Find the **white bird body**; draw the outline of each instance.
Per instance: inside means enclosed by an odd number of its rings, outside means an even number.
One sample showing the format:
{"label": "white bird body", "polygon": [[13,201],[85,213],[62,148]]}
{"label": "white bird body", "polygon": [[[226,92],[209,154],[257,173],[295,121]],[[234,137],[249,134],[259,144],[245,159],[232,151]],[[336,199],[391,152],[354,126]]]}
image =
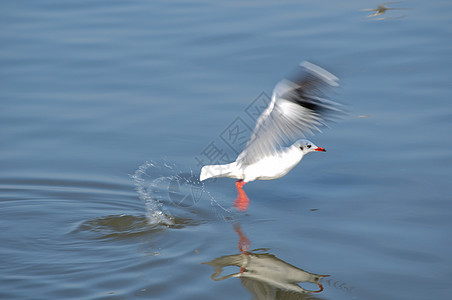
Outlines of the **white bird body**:
{"label": "white bird body", "polygon": [[257,162],[246,166],[242,168],[238,162],[236,161],[232,163],[224,165],[210,165],[202,167],[200,179],[202,181],[209,178],[226,177],[233,178],[247,182],[258,180],[273,180],[284,176],[300,162],[305,153],[295,144],[290,147],[287,147],[270,156],[264,156]]}
{"label": "white bird body", "polygon": [[298,164],[301,160],[303,156],[303,152],[298,148],[294,146],[290,146],[272,156],[266,156],[262,158],[259,162],[249,165],[244,168],[243,174],[243,178],[238,178],[243,180],[246,182],[257,180],[271,180],[279,178],[284,176]]}

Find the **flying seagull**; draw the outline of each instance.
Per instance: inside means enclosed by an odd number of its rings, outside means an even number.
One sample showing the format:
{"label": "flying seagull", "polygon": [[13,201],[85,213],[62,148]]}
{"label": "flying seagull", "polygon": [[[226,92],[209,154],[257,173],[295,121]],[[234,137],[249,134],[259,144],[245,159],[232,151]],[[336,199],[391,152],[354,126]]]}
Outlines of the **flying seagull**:
{"label": "flying seagull", "polygon": [[233,163],[221,165],[207,165],[202,168],[200,176],[200,182],[209,178],[224,177],[235,178],[238,195],[234,203],[239,210],[246,211],[249,204],[249,200],[242,187],[247,183],[256,180],[270,180],[282,177],[298,164],[305,155],[312,152],[327,152],[324,148],[317,146],[309,140],[303,139],[306,135],[317,131],[336,115],[341,112],[340,105],[336,102],[326,99],[324,92],[328,87],[338,87],[338,78],[322,68],[309,62],[302,62],[298,71],[293,78],[281,80],[274,89],[271,102],[265,111],[261,114],[251,135],[244,149]]}
{"label": "flying seagull", "polygon": [[[400,10],[409,9],[407,8],[399,8],[387,7],[388,4],[399,3],[401,2],[386,2],[388,3],[379,4],[377,8],[361,9],[363,11],[371,11],[375,12],[367,16],[367,18],[371,18],[385,14],[388,10]],[[375,20],[394,19],[398,18],[402,18],[405,16],[400,16],[396,17],[376,18],[373,19]]]}

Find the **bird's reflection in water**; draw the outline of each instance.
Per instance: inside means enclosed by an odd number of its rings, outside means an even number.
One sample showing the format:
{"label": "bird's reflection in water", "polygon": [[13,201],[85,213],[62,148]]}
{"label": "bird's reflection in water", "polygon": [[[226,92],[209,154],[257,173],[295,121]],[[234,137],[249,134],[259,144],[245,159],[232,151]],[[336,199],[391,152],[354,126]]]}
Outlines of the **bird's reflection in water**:
{"label": "bird's reflection in water", "polygon": [[[249,251],[250,247],[250,242],[243,232],[239,223],[233,226],[239,237],[238,247],[241,254],[230,255],[219,257],[206,263],[214,268],[214,272],[211,276],[211,280],[218,281],[233,277],[240,278],[243,285],[254,295],[256,299],[319,299],[312,294],[323,292],[323,287],[320,281],[324,277],[329,276],[311,273],[291,265],[271,254],[267,253],[262,253],[257,250]],[[234,266],[238,267],[238,272],[222,276],[223,268]],[[299,286],[304,283],[309,283],[317,285],[317,289],[312,290]]]}

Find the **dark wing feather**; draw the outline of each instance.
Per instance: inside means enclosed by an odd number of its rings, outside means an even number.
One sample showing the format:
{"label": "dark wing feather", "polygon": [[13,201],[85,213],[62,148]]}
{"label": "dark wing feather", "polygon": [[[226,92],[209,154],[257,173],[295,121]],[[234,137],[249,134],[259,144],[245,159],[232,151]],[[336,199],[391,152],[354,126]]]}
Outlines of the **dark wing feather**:
{"label": "dark wing feather", "polygon": [[283,146],[315,131],[320,131],[319,127],[326,126],[325,122],[341,111],[339,108],[340,104],[325,98],[325,91],[327,87],[334,86],[338,86],[338,78],[325,70],[306,61],[299,65],[303,67],[303,72],[294,77],[289,80],[285,79],[278,83],[273,92],[272,100],[268,107],[259,118],[248,142],[241,154],[238,156],[237,161],[240,165],[246,165],[251,164],[261,159],[265,156],[269,156],[275,154]]}

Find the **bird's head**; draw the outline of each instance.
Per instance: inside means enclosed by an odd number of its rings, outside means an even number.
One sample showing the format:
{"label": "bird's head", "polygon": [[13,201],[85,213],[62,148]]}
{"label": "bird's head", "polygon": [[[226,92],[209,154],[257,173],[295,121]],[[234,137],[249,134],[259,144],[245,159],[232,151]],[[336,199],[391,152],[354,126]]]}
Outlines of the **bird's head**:
{"label": "bird's head", "polygon": [[321,147],[317,147],[315,144],[308,140],[302,139],[300,140],[298,140],[294,145],[302,151],[304,155],[311,152],[318,151],[322,152],[326,152],[326,150],[325,149]]}

